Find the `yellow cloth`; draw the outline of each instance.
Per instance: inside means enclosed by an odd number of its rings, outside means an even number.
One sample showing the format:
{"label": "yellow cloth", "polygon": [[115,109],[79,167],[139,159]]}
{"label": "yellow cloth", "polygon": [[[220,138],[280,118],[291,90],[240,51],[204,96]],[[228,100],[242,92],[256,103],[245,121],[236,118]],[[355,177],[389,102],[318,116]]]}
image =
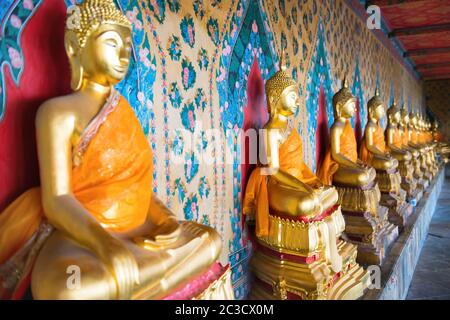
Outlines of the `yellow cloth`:
{"label": "yellow cloth", "polygon": [[[349,120],[347,120],[343,131],[340,137],[340,152],[350,160],[356,163],[358,158],[357,151],[357,145],[355,135],[353,129]],[[329,146],[323,161],[318,170],[318,176],[322,181],[325,185],[331,185],[332,183],[334,173],[338,170],[339,166],[337,162],[333,160],[331,153],[331,146]]]}
{"label": "yellow cloth", "polygon": [[[81,159],[81,165],[73,167],[72,176],[72,186],[73,194],[82,204],[104,227],[113,231],[121,232],[129,230],[140,225],[145,222],[151,199],[152,181],[152,154],[150,146],[132,109],[125,98],[121,97],[116,106],[112,106],[113,110],[103,120],[97,117],[93,121],[98,129],[90,138]],[[18,198],[0,214],[0,265],[6,261],[26,243],[36,231],[45,214],[42,209],[40,188],[33,188]],[[86,142],[83,134],[81,143]]]}
{"label": "yellow cloth", "polygon": [[419,140],[417,132],[414,128],[411,133],[411,142],[414,144],[418,144],[419,142]]}
{"label": "yellow cloth", "polygon": [[[256,214],[256,235],[260,237],[268,235],[269,215],[269,204],[267,184],[267,175],[261,174],[262,167],[257,167],[252,173],[249,179],[245,192],[243,206],[243,214]],[[280,170],[290,174],[299,180],[307,184],[312,184],[318,180],[309,167],[305,164],[303,160],[302,141],[297,131],[293,129],[287,139],[279,147],[279,160]]]}
{"label": "yellow cloth", "polygon": [[[373,143],[376,148],[382,152],[386,152],[386,146],[384,133],[381,127],[378,122],[376,129],[373,133]],[[365,137],[365,135],[361,144],[360,153],[360,159],[365,163],[369,165],[372,163],[373,155],[368,149],[367,146]]]}

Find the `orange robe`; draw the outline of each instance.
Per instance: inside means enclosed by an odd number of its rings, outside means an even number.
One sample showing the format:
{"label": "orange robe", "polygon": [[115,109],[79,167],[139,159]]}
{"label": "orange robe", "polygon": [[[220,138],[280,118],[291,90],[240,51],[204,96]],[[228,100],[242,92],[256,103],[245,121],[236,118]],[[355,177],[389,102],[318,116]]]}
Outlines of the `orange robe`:
{"label": "orange robe", "polygon": [[[347,120],[343,131],[340,137],[340,152],[350,160],[356,163],[358,158],[357,149],[357,144],[355,135],[351,124],[349,120]],[[331,146],[329,146],[323,161],[321,165],[319,166],[317,175],[324,184],[328,185],[332,184],[334,174],[339,168],[339,164],[332,158],[331,151]]]}
{"label": "orange robe", "polygon": [[401,133],[399,129],[397,127],[394,132],[393,139],[393,145],[398,148],[402,148],[403,144]]}
{"label": "orange robe", "polygon": [[413,129],[411,133],[411,142],[414,144],[418,144],[419,142],[419,138],[416,130]]}
{"label": "orange robe", "polygon": [[409,129],[407,128],[405,128],[403,133],[402,142],[403,146],[408,146],[409,142]]}
{"label": "orange robe", "polygon": [[[267,183],[267,175],[262,174],[263,167],[257,167],[252,173],[249,179],[245,192],[243,207],[243,214],[256,214],[256,235],[259,237],[267,236],[269,232],[268,228],[269,222],[269,203]],[[297,131],[293,129],[287,139],[279,147],[279,160],[280,170],[289,174],[306,184],[311,184],[318,180],[313,173],[309,167],[304,163],[303,159],[302,141]]]}
{"label": "orange robe", "polygon": [[[373,143],[376,148],[382,152],[386,152],[386,146],[384,133],[379,123],[378,122],[376,129],[373,133]],[[360,153],[360,159],[365,163],[369,165],[371,165],[373,157],[373,153],[369,151],[367,147],[365,135],[361,144]]]}
{"label": "orange robe", "polygon": [[[152,153],[151,148],[132,109],[127,101],[118,92],[113,91],[108,101],[82,134],[80,141],[74,151],[74,155],[78,154],[80,163],[74,166],[72,172],[72,190],[75,197],[99,222],[103,227],[112,231],[121,232],[129,230],[140,225],[145,222],[150,204],[152,191]],[[40,188],[33,188],[18,198],[0,214],[0,266],[24,246],[27,242],[37,231],[40,224],[44,221],[45,213],[42,208]]]}

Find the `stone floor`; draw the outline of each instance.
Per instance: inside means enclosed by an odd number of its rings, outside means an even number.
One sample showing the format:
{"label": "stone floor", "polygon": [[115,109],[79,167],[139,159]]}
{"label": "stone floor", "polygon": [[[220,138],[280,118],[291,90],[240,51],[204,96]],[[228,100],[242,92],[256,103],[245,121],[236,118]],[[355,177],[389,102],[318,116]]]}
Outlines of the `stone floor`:
{"label": "stone floor", "polygon": [[450,178],[448,174],[450,170],[447,166],[447,176],[442,189],[433,218],[431,222],[427,238],[418,261],[406,300],[450,300]]}

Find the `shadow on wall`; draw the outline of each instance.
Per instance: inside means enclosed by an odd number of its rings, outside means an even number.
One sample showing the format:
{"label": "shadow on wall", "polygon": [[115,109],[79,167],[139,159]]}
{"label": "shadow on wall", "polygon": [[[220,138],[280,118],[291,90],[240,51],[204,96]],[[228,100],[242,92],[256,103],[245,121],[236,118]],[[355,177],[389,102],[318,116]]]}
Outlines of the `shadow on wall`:
{"label": "shadow on wall", "polygon": [[20,42],[24,63],[24,69],[18,86],[14,83],[9,69],[5,65],[2,70],[5,79],[6,101],[4,118],[0,122],[0,211],[6,207],[11,201],[27,189],[39,184],[39,174],[37,158],[34,121],[37,109],[44,101],[50,98],[70,93],[70,70],[64,48],[64,29],[66,13],[66,7],[63,1],[43,0],[41,5],[23,28]]}

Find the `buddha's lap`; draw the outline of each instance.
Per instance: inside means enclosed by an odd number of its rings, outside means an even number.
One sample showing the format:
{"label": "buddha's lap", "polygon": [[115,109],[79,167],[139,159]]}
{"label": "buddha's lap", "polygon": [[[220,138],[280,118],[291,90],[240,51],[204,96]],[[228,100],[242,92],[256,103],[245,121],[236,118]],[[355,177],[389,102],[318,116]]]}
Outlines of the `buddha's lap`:
{"label": "buddha's lap", "polygon": [[398,165],[398,161],[399,160],[395,159],[390,160],[383,157],[375,156],[374,156],[372,161],[372,165],[375,169],[380,170],[386,170],[395,169]]}
{"label": "buddha's lap", "polygon": [[[58,298],[72,299],[72,296],[65,297],[67,290],[67,283],[71,272],[79,271],[84,291],[89,291],[90,287],[94,287],[92,299],[97,299],[112,291],[111,288],[115,288],[115,281],[111,273],[95,254],[86,248],[81,246],[58,231],[55,231],[45,243],[39,254],[33,270],[32,279],[33,294],[38,298],[54,298],[48,290],[58,291]],[[212,228],[186,221],[182,232],[177,241],[161,250],[149,250],[139,247],[132,239],[126,240],[120,239],[134,256],[139,268],[140,285],[144,287],[162,278],[174,269],[182,269],[177,267],[189,257],[196,257],[202,259],[202,265],[196,267],[204,269],[216,261],[220,253],[221,247],[220,236]],[[191,270],[185,273],[187,277],[194,272],[199,270]]]}
{"label": "buddha's lap", "polygon": [[342,185],[361,187],[363,187],[371,183],[375,179],[376,175],[375,170],[359,168],[353,168],[340,166],[336,172],[333,176],[333,182]]}
{"label": "buddha's lap", "polygon": [[334,188],[324,188],[323,192],[318,194],[311,194],[273,181],[269,179],[268,187],[269,205],[271,209],[283,213],[295,216],[307,216],[315,213],[319,214],[322,212],[317,212],[318,204],[322,203],[322,209],[326,210],[337,202],[338,195]]}

